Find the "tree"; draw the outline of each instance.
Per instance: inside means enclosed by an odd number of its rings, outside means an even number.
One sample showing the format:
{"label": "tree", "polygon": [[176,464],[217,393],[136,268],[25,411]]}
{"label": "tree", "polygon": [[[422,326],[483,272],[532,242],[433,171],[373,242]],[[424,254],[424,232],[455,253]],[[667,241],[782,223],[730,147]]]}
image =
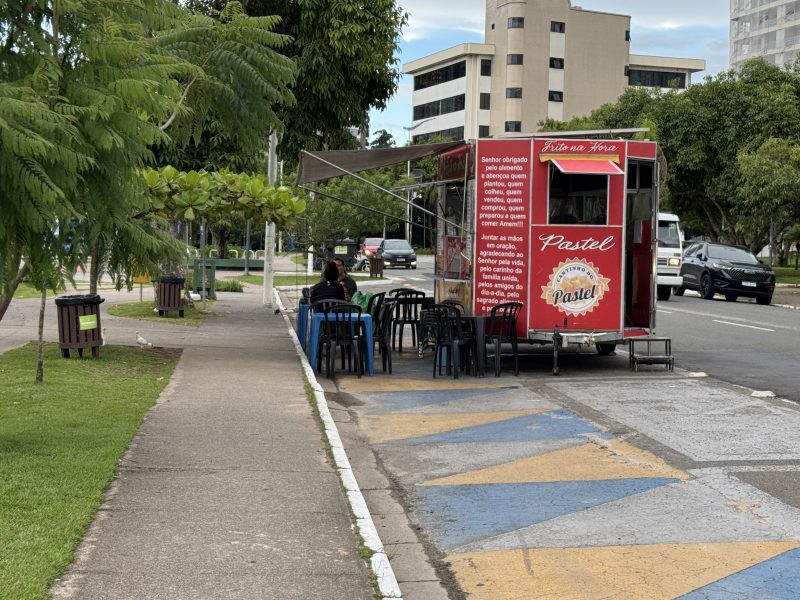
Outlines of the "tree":
{"label": "tree", "polygon": [[[277,112],[286,127],[278,150],[281,157],[291,163],[295,162],[301,150],[352,148],[354,141],[346,127],[367,127],[369,109],[385,109],[387,101],[395,92],[400,75],[396,56],[401,28],[407,23],[407,14],[391,0],[371,0],[367,2],[353,2],[349,0],[296,0],[292,2],[281,0],[245,0],[244,5],[247,13],[253,15],[277,15],[282,19],[275,31],[291,36],[293,43],[282,50],[298,65],[297,80],[291,87],[298,102],[295,107],[282,109]],[[190,0],[187,4],[190,8],[210,14],[221,8],[222,0]]]}
{"label": "tree", "polygon": [[179,106],[174,83],[178,77],[189,77],[197,71],[190,65],[159,50],[145,35],[156,26],[166,27],[180,17],[182,11],[165,0],[135,0],[124,3],[111,3],[100,0],[50,1],[19,1],[6,3],[0,14],[0,71],[4,82],[0,90],[0,206],[3,217],[0,227],[0,251],[4,258],[0,278],[0,320],[19,284],[29,271],[31,249],[47,247],[45,241],[55,225],[92,216],[101,221],[109,208],[125,204],[132,198],[137,169],[151,157],[149,147],[165,138],[154,120],[164,119]]}
{"label": "tree", "polygon": [[[800,219],[800,206],[797,200],[800,196],[800,145],[786,139],[770,138],[754,151],[743,150],[738,157],[738,165],[741,176],[742,216],[748,217],[740,222],[739,227],[743,232],[772,230],[774,237],[768,241],[772,247],[776,249],[778,238]],[[785,266],[789,248],[782,244],[778,254],[780,264]],[[761,247],[756,236],[756,246],[750,249],[757,252]]]}
{"label": "tree", "polygon": [[[329,244],[341,239],[350,238],[356,240],[383,230],[384,222],[387,231],[399,231],[405,216],[406,205],[373,187],[352,177],[337,177],[319,186],[320,191],[334,198],[318,194],[308,198],[306,213],[296,220],[290,231],[301,245],[312,246],[319,250]],[[361,176],[384,188],[388,189],[406,181],[405,164],[398,167],[386,167]],[[338,198],[381,212],[375,212],[333,199]],[[390,215],[384,219],[384,215],[379,213]]]}
{"label": "tree", "polygon": [[672,205],[684,221],[703,233],[719,240],[747,245],[754,249],[762,248],[768,237],[768,221],[752,222],[752,206],[743,195],[744,186],[738,158],[741,153],[755,152],[769,137],[800,140],[800,78],[796,73],[785,71],[757,59],[748,62],[738,71],[730,71],[691,87],[682,93],[665,95],[656,108],[655,115],[659,131],[659,142],[669,164],[667,184]]}
{"label": "tree", "polygon": [[392,134],[383,128],[374,132],[373,140],[369,143],[371,148],[388,148],[395,147],[395,141]]}
{"label": "tree", "polygon": [[261,157],[271,131],[283,132],[284,126],[279,110],[283,107],[293,107],[296,101],[289,87],[295,80],[296,67],[293,61],[279,52],[290,43],[290,38],[274,31],[281,21],[279,16],[248,16],[239,1],[226,1],[214,18],[197,12],[170,30],[156,31],[154,35],[158,48],[191,64],[197,68],[190,78],[179,82],[182,104],[160,127],[170,133],[172,145],[161,149],[162,156],[182,168],[239,168],[252,170]]}

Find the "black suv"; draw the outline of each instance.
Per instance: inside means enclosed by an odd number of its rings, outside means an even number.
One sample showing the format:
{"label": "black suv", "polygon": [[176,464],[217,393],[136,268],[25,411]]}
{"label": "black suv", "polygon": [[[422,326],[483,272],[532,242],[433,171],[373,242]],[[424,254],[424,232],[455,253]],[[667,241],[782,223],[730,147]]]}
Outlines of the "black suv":
{"label": "black suv", "polygon": [[675,295],[681,296],[685,289],[697,290],[703,298],[712,299],[716,293],[724,294],[726,301],[736,301],[739,296],[755,298],[758,304],[767,305],[771,302],[775,284],[775,276],[771,268],[763,264],[746,248],[707,242],[694,242],[685,249],[680,273],[683,277],[683,285],[674,291]]}
{"label": "black suv", "polygon": [[406,240],[396,239],[385,239],[379,246],[377,252],[377,257],[382,259],[385,267],[396,266],[415,269],[417,268],[417,258],[415,252]]}

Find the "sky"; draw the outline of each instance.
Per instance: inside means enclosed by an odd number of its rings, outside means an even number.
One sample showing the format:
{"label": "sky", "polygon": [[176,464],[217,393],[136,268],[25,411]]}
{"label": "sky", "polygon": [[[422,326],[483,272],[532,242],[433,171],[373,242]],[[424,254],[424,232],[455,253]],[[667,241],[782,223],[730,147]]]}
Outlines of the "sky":
{"label": "sky", "polygon": [[[706,71],[693,75],[693,81],[697,82],[707,75],[714,75],[728,67],[729,0],[573,0],[572,6],[579,6],[584,9],[631,15],[631,54],[705,59]],[[403,64],[462,43],[484,41],[485,0],[397,0],[397,4],[409,14],[408,24],[404,29],[400,42],[399,65]],[[385,129],[393,135],[397,145],[404,145],[410,136],[404,127],[410,127],[412,120],[411,76],[403,76],[396,93],[384,111],[373,110],[370,114],[370,140],[376,130]]]}

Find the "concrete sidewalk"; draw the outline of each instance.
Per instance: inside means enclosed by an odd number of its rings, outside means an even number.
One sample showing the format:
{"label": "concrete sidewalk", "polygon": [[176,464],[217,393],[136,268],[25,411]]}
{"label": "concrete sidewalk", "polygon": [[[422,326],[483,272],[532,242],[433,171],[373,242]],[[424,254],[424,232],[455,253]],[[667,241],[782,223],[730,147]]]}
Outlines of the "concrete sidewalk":
{"label": "concrete sidewalk", "polygon": [[[179,346],[185,348],[174,376],[121,461],[119,476],[112,484],[106,500],[79,547],[75,562],[51,590],[55,599],[240,599],[375,598],[368,567],[361,557],[340,479],[328,460],[324,441],[305,392],[303,373],[283,319],[262,307],[260,291],[250,287],[246,294],[226,294],[213,305],[215,314],[198,330],[171,324],[169,319],[154,324],[103,316],[109,343],[133,343],[138,329],[156,346]],[[10,347],[22,339],[33,323],[38,301],[22,301],[13,308],[18,325],[6,320],[0,346]],[[110,302],[139,299],[114,292],[104,294]],[[50,319],[46,331],[55,331]]]}

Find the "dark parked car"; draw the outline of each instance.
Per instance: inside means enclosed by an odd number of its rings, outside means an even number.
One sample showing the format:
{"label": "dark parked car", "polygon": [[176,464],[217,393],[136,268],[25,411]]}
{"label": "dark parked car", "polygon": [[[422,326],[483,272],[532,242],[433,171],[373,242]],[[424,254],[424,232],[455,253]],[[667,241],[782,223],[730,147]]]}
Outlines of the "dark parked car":
{"label": "dark parked car", "polygon": [[406,268],[417,269],[417,258],[414,250],[407,241],[398,239],[387,239],[382,242],[378,248],[377,253],[378,258],[383,259],[385,267],[396,266],[402,266]]}
{"label": "dark parked car", "polygon": [[685,250],[680,274],[683,276],[683,285],[675,290],[675,295],[681,296],[685,289],[697,290],[705,299],[712,299],[716,293],[723,294],[728,301],[736,301],[739,296],[755,298],[758,304],[770,305],[775,285],[775,276],[771,268],[763,264],[746,248],[707,242],[697,242],[689,244]]}

